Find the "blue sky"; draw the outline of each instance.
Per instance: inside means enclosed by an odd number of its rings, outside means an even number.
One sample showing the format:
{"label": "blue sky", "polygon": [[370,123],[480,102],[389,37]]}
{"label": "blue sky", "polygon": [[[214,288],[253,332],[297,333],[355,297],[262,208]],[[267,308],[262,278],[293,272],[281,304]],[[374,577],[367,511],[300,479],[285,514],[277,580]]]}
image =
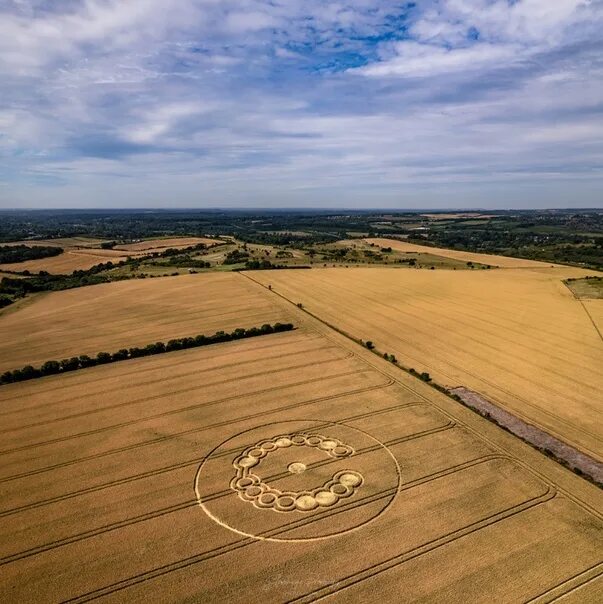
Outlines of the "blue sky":
{"label": "blue sky", "polygon": [[395,207],[603,207],[603,0],[432,0],[409,2],[382,0],[121,0],[0,0],[0,207]]}

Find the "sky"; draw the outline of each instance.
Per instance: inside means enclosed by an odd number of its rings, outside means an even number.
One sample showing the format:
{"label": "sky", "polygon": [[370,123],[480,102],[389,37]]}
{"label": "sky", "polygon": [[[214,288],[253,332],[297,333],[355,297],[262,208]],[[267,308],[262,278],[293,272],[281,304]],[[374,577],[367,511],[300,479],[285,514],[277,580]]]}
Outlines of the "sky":
{"label": "sky", "polygon": [[0,208],[135,208],[139,207],[494,208],[603,207],[603,0],[430,0],[410,2],[379,0],[0,0]]}

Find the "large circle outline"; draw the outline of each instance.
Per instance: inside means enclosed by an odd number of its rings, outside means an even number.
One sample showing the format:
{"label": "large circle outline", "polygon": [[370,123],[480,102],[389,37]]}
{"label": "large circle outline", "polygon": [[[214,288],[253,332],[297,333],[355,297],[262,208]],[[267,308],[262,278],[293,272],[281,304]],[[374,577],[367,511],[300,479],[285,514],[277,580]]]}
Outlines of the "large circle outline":
{"label": "large circle outline", "polygon": [[[309,542],[318,541],[340,536],[355,532],[372,523],[388,510],[398,495],[401,484],[402,472],[398,461],[389,448],[382,442],[364,430],[339,422],[326,420],[308,419],[292,419],[258,425],[233,435],[222,441],[204,457],[196,472],[194,479],[194,489],[198,504],[208,517],[219,525],[231,531],[244,537],[262,541],[284,543]],[[272,426],[276,423],[280,424],[294,422],[316,422],[325,426],[334,425],[357,431],[361,433],[379,445],[393,460],[396,471],[397,485],[394,493],[388,504],[374,516],[361,524],[342,531],[316,537],[300,538],[291,538],[287,539],[254,535],[231,526],[213,514],[204,503],[198,487],[200,475],[204,466],[221,446],[233,439],[248,432],[267,426]]]}

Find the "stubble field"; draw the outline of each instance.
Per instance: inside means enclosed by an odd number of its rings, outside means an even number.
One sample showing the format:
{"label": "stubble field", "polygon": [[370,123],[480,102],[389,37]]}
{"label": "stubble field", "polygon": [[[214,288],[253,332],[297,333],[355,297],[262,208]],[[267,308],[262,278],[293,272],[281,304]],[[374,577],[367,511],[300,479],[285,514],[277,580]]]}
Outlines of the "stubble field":
{"label": "stubble field", "polygon": [[501,268],[540,268],[552,265],[545,263],[533,260],[489,254],[463,251],[420,245],[398,240],[385,238],[368,238],[364,240],[381,247],[390,247],[395,250],[403,252],[433,254],[463,262],[471,262],[483,264]]}
{"label": "stubble field", "polygon": [[246,328],[282,321],[283,313],[273,302],[247,280],[238,275],[225,273],[215,273],[117,282],[41,294],[0,312],[0,372],[21,367],[27,364],[38,365],[48,360],[58,360],[80,354],[94,356],[99,352],[113,352],[123,347],[138,346],[172,338],[214,333],[219,330],[231,331],[238,327]]}
{"label": "stubble field", "polygon": [[570,268],[512,269],[481,271],[428,271],[375,268],[370,270],[342,268],[308,271],[253,272],[250,276],[296,303],[300,302],[313,314],[357,338],[373,341],[379,351],[395,354],[402,365],[430,373],[437,382],[448,387],[464,386],[481,394],[498,405],[599,460],[603,458],[600,416],[603,391],[603,345],[595,324],[602,322],[602,300],[577,301],[562,281],[565,277],[582,275],[585,271]]}
{"label": "stubble field", "polygon": [[167,248],[172,248],[179,249],[199,244],[211,245],[223,242],[221,240],[202,237],[176,237],[172,238],[167,238],[151,239],[129,244],[118,245],[113,249],[129,252],[141,252],[150,253],[163,251]]}
{"label": "stubble field", "polygon": [[[466,409],[357,346],[281,300],[277,307],[300,328],[292,332],[116,363],[0,388],[0,480],[3,484],[0,517],[0,600],[27,602],[90,601],[275,602],[349,601],[512,602],[595,602],[602,584],[601,494],[595,488]],[[277,297],[256,285],[250,284],[268,306]],[[226,284],[222,298],[226,310],[236,305]]]}
{"label": "stubble field", "polygon": [[31,246],[39,245],[60,247],[64,250],[62,254],[52,257],[16,263],[0,264],[0,270],[19,271],[27,270],[33,273],[45,271],[51,274],[69,274],[76,270],[87,270],[98,264],[111,261],[115,263],[125,260],[128,256],[142,258],[152,253],[164,251],[168,248],[180,249],[202,243],[208,245],[222,242],[216,239],[195,237],[178,237],[146,240],[130,244],[118,245],[111,249],[103,249],[99,247],[103,240],[83,237],[66,238],[43,240],[28,240],[8,243],[3,245],[12,245],[23,244]]}

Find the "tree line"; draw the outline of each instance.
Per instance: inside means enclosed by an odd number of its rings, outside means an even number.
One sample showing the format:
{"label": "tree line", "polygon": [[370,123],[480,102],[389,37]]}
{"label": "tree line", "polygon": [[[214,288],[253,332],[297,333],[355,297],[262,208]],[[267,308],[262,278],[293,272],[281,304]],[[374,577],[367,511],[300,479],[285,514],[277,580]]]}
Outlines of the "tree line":
{"label": "tree line", "polygon": [[17,263],[60,255],[63,251],[62,247],[48,246],[43,246],[11,245],[9,246],[0,246],[0,263]]}
{"label": "tree line", "polygon": [[142,347],[123,348],[113,353],[99,352],[94,358],[87,355],[76,356],[58,361],[54,360],[47,361],[37,368],[27,365],[22,368],[4,372],[0,377],[0,384],[8,384],[43,377],[49,375],[60,374],[89,367],[131,359],[165,353],[172,351],[193,348],[229,341],[294,330],[293,324],[277,322],[273,325],[265,324],[260,327],[244,328],[238,328],[231,332],[219,331],[212,335],[200,335],[189,337],[170,339],[167,343],[161,342],[152,343]]}

